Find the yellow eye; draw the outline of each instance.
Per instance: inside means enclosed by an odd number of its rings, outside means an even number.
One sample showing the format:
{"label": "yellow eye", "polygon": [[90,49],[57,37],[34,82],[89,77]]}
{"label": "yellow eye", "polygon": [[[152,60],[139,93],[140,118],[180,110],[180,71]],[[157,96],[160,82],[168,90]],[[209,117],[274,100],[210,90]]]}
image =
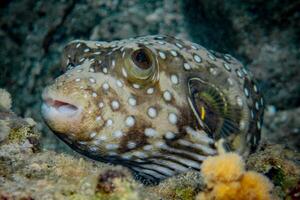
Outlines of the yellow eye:
{"label": "yellow eye", "polygon": [[152,61],[146,50],[142,49],[139,49],[135,51],[132,54],[132,59],[135,65],[139,68],[143,70],[146,70],[152,67]]}

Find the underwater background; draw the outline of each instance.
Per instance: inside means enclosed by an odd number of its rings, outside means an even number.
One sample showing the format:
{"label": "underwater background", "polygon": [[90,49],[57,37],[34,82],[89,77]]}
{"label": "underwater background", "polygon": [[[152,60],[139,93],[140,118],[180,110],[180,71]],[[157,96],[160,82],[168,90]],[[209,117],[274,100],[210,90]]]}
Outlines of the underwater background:
{"label": "underwater background", "polygon": [[[248,70],[252,72],[257,80],[266,102],[266,106],[262,134],[262,143],[279,144],[281,148],[263,154],[286,155],[298,165],[297,170],[292,167],[286,171],[299,171],[300,130],[300,1],[296,0],[281,1],[277,0],[251,0],[247,1],[235,0],[129,0],[49,0],[45,1],[31,0],[1,0],[0,5],[0,88],[6,89],[11,95],[13,102],[12,111],[22,118],[32,118],[35,122],[36,131],[41,134],[39,148],[74,155],[72,150],[54,136],[42,120],[40,111],[42,89],[61,74],[60,65],[61,52],[66,44],[75,39],[109,41],[147,35],[162,34],[170,35],[189,40],[221,53],[229,53],[242,62]],[[190,189],[171,199],[193,199],[194,191]],[[262,167],[261,172],[277,177],[283,173],[277,169]],[[298,179],[289,190],[290,194],[299,193],[300,188]],[[85,177],[82,171],[93,167],[83,163],[78,173]],[[183,178],[181,188],[189,188],[188,178]],[[117,175],[103,175],[102,179],[112,176],[123,176],[118,171]],[[13,173],[13,171],[5,171],[3,167],[0,175]],[[279,180],[276,184],[286,187],[285,181]],[[112,185],[98,186],[110,191]],[[67,164],[59,159],[55,163],[63,163],[62,170]],[[68,160],[69,164],[76,165],[76,160]],[[6,164],[1,159],[2,152],[0,159],[0,168]],[[288,195],[279,192],[283,200]],[[0,178],[0,188],[4,181]],[[57,199],[67,198],[60,195]],[[4,194],[0,191],[0,200]],[[282,149],[289,149],[289,154]],[[255,158],[250,165],[256,163]],[[179,189],[172,186],[174,191]],[[41,157],[42,162],[47,159]],[[80,195],[79,199],[86,199]],[[131,195],[128,199],[135,199]],[[73,190],[78,190],[74,185]],[[133,187],[129,185],[126,189]]]}

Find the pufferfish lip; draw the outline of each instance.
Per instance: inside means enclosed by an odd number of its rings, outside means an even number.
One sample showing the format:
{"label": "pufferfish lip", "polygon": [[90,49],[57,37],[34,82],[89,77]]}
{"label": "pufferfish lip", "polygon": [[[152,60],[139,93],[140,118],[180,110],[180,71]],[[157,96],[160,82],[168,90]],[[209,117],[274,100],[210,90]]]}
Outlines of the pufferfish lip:
{"label": "pufferfish lip", "polygon": [[43,93],[42,98],[43,98],[42,111],[44,118],[49,119],[53,119],[65,121],[68,121],[79,117],[82,112],[82,108],[79,106],[72,103],[68,99],[62,98],[54,98],[49,95],[45,93]]}

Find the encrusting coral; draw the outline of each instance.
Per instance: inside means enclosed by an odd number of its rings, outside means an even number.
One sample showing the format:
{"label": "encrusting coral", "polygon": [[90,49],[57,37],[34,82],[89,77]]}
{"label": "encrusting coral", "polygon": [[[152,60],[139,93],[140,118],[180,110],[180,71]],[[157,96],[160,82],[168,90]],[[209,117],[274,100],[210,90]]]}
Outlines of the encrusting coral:
{"label": "encrusting coral", "polygon": [[264,176],[256,172],[252,171],[245,171],[245,164],[242,158],[238,154],[232,153],[226,153],[216,156],[207,158],[203,163],[201,169],[203,177],[207,187],[203,192],[199,193],[196,199],[199,200],[234,200],[238,199],[249,200],[265,200],[274,199],[271,194],[273,186],[271,182]]}

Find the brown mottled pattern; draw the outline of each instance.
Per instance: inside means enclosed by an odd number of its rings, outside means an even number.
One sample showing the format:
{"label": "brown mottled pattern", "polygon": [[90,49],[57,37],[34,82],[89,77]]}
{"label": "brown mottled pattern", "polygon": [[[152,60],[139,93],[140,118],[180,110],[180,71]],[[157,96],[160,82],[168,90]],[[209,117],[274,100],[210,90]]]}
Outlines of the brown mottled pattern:
{"label": "brown mottled pattern", "polygon": [[199,169],[202,161],[207,156],[216,154],[215,142],[223,137],[226,150],[233,150],[245,155],[254,150],[260,139],[264,103],[258,88],[249,74],[242,64],[230,55],[215,52],[193,43],[168,36],[147,36],[110,42],[88,41],[77,40],[72,42],[65,47],[61,63],[65,73],[56,79],[54,83],[46,88],[43,94],[44,103],[42,107],[43,116],[51,129],[71,147],[91,158],[98,160],[128,166],[142,180],[146,183],[155,183],[160,180],[191,169]]}

